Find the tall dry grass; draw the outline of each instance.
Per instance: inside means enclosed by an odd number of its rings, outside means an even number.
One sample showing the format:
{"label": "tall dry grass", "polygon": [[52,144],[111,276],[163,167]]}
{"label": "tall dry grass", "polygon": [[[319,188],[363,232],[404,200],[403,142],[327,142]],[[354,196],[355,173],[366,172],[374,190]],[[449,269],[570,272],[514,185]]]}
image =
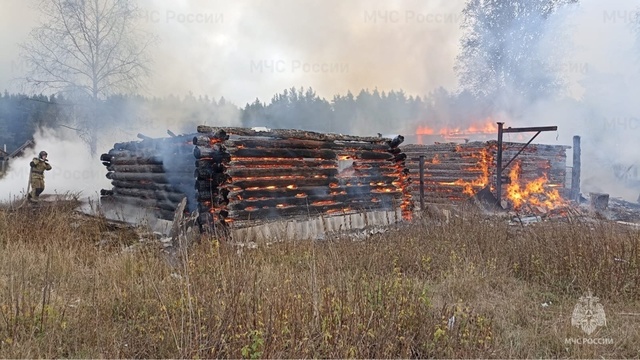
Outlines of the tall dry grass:
{"label": "tall dry grass", "polygon": [[[67,207],[0,213],[0,358],[72,357],[95,358],[312,358],[382,358],[415,357],[462,358],[597,357],[640,358],[640,307],[639,232],[603,222],[541,223],[525,227],[508,225],[504,219],[490,219],[469,211],[445,223],[428,217],[361,242],[335,238],[320,242],[303,241],[262,244],[256,248],[234,246],[208,238],[186,250],[170,256],[153,241],[141,242],[136,231],[112,228],[106,221],[80,216]],[[578,297],[590,290],[599,297],[606,310],[607,324],[590,337],[614,339],[611,345],[565,345],[565,339],[587,336],[579,329],[571,326],[570,317]]]}

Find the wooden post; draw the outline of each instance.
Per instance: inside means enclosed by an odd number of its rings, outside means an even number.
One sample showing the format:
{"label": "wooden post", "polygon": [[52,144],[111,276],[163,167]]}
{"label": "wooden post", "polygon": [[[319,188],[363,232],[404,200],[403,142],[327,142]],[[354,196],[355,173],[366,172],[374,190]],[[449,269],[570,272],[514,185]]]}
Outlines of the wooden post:
{"label": "wooden post", "polygon": [[419,171],[420,191],[420,208],[423,212],[424,208],[424,161],[425,157],[424,155],[420,155],[419,160]]}
{"label": "wooden post", "polygon": [[580,191],[581,159],[580,136],[573,136],[573,163],[571,177],[571,200],[578,202],[580,202]]}
{"label": "wooden post", "polygon": [[502,187],[502,158],[503,154],[502,150],[503,144],[503,128],[504,122],[497,122],[498,126],[497,152],[496,167],[496,195],[497,205],[501,207]]}

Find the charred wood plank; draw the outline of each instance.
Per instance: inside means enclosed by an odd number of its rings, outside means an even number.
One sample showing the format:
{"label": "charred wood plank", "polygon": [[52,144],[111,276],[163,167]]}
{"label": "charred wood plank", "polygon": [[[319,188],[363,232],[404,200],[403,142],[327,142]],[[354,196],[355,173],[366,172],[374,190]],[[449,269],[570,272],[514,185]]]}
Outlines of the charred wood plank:
{"label": "charred wood plank", "polygon": [[139,181],[149,183],[159,183],[163,184],[180,182],[181,183],[193,182],[193,174],[186,173],[182,174],[175,173],[175,174],[147,173],[138,173],[116,172],[108,172],[106,175],[107,178],[111,180],[134,181]]}
{"label": "charred wood plank", "polygon": [[109,164],[118,165],[162,165],[163,161],[162,157],[156,156],[147,157],[127,156],[114,156]]}
{"label": "charred wood plank", "polygon": [[305,158],[328,159],[336,159],[337,155],[334,151],[318,149],[250,149],[246,148],[244,149],[238,149],[231,151],[232,159],[236,157],[279,158]]}
{"label": "charred wood plank", "polygon": [[249,138],[243,138],[225,141],[224,145],[229,149],[251,148],[256,149],[277,149],[281,148],[288,149],[313,149],[334,150],[346,153],[352,151],[361,150],[378,151],[383,152],[389,150],[389,146],[384,144],[364,143],[351,143],[315,140],[291,139],[277,139]]}
{"label": "charred wood plank", "polygon": [[332,177],[338,174],[338,170],[334,168],[325,169],[316,167],[283,168],[244,168],[230,167],[227,172],[233,179],[246,178],[275,177],[280,176],[304,176],[308,177],[321,176]]}
{"label": "charred wood plank", "polygon": [[207,159],[210,161],[218,163],[225,163],[231,161],[231,154],[221,149],[215,149],[204,147],[198,147],[200,146],[194,148],[193,152],[193,156],[197,159]]}
{"label": "charred wood plank", "polygon": [[193,145],[202,146],[208,146],[216,143],[220,143],[225,141],[229,139],[229,135],[227,133],[223,128],[213,133],[193,135],[192,142]]}
{"label": "charred wood plank", "polygon": [[164,165],[126,165],[114,164],[107,167],[107,171],[123,172],[138,173],[165,173]]}
{"label": "charred wood plank", "polygon": [[219,191],[216,189],[219,189],[219,184],[214,183],[208,180],[196,180],[195,183],[195,187],[196,191]]}
{"label": "charred wood plank", "polygon": [[230,167],[250,167],[255,168],[260,167],[271,168],[275,166],[283,168],[301,167],[308,166],[330,168],[337,168],[338,166],[337,161],[333,160],[298,159],[289,159],[273,158],[269,159],[255,158],[250,158],[234,157],[228,165]]}
{"label": "charred wood plank", "polygon": [[129,181],[113,180],[111,183],[114,187],[136,189],[165,191],[172,192],[180,192],[175,186],[171,184],[161,183],[145,182],[133,181]]}
{"label": "charred wood plank", "polygon": [[212,173],[207,171],[203,172],[196,170],[196,179],[199,181],[206,181],[211,183],[211,186],[219,186],[223,184],[231,181],[231,177],[225,173]]}
{"label": "charred wood plank", "polygon": [[345,204],[360,204],[371,203],[372,206],[378,206],[378,203],[389,204],[397,201],[396,197],[391,194],[366,194],[355,197],[344,194],[336,195],[311,195],[304,197],[285,197],[263,198],[245,198],[239,201],[230,201],[227,208],[231,211],[236,210],[244,210],[247,208],[276,208],[278,205],[289,206],[293,205],[298,206],[320,206],[336,204],[340,203]]}
{"label": "charred wood plank", "polygon": [[205,160],[198,160],[196,163],[196,169],[199,169],[211,171],[213,173],[220,173],[224,172],[227,168],[225,164],[212,162]]}
{"label": "charred wood plank", "polygon": [[178,204],[186,195],[178,192],[160,191],[143,189],[127,188],[123,188],[117,187],[112,190],[114,195],[121,195],[140,198],[143,199],[148,199],[166,201]]}
{"label": "charred wood plank", "polygon": [[304,206],[293,206],[285,208],[279,208],[257,209],[251,211],[247,210],[239,210],[229,211],[228,218],[234,220],[245,220],[256,219],[263,220],[274,219],[293,216],[303,215],[314,216],[321,215],[351,213],[361,209],[347,206],[343,204],[333,204],[335,205],[315,206],[310,207]]}
{"label": "charred wood plank", "polygon": [[348,200],[348,196],[342,195],[343,196],[325,197],[321,197],[322,200],[312,200],[308,198],[281,198],[258,200],[245,199],[241,201],[232,202],[227,206],[230,212],[241,210],[271,208],[276,209],[281,207],[285,208],[293,206],[300,207],[311,207],[341,204],[346,200]]}
{"label": "charred wood plank", "polygon": [[299,178],[297,179],[279,179],[263,180],[259,179],[253,180],[237,180],[232,179],[231,184],[227,186],[232,190],[235,187],[242,189],[257,188],[261,188],[265,189],[270,188],[284,188],[289,187],[293,189],[298,187],[315,186],[328,186],[335,181],[335,179],[323,178]]}
{"label": "charred wood plank", "polygon": [[379,137],[366,137],[336,134],[320,133],[301,130],[279,129],[272,129],[268,131],[262,131],[246,128],[222,127],[214,127],[202,125],[197,127],[197,133],[214,133],[220,130],[223,130],[230,135],[253,136],[262,136],[285,139],[319,140],[322,141],[353,141],[360,142],[381,143],[383,144],[392,139]]}
{"label": "charred wood plank", "polygon": [[115,194],[109,197],[116,201],[116,202],[126,204],[138,206],[144,208],[157,209],[173,211],[178,207],[178,203],[165,200],[143,199],[136,197]]}
{"label": "charred wood plank", "polygon": [[482,177],[477,174],[471,173],[457,174],[453,173],[450,175],[444,174],[446,175],[436,174],[429,174],[427,171],[425,174],[425,183],[449,183],[458,181],[462,182],[466,182],[479,181]]}
{"label": "charred wood plank", "polygon": [[100,161],[109,162],[110,162],[113,156],[112,154],[103,153],[100,157]]}

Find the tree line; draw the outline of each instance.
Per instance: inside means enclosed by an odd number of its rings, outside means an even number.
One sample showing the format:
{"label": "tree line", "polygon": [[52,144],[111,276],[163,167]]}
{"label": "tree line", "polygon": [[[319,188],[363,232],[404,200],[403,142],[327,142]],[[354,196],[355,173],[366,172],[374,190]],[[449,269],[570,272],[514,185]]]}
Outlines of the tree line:
{"label": "tree line", "polygon": [[[320,96],[311,88],[289,88],[275,95],[268,101],[257,100],[240,107],[222,97],[216,100],[207,96],[169,96],[161,98],[135,95],[113,95],[100,102],[98,110],[90,116],[77,116],[95,104],[87,106],[59,96],[0,93],[0,145],[6,144],[9,152],[32,138],[38,128],[66,128],[79,131],[87,127],[95,128],[99,132],[115,128],[129,130],[134,134],[141,129],[148,131],[156,130],[152,135],[170,130],[175,133],[194,133],[198,125],[281,128],[292,128],[313,131],[361,135],[413,133],[419,125],[445,126],[486,117],[490,112],[488,104],[483,104],[483,100],[467,92],[452,93],[440,88],[424,96],[409,95],[401,90],[384,91],[363,89],[356,93],[336,94],[329,100]],[[90,126],[77,123],[88,118],[95,123]]]}

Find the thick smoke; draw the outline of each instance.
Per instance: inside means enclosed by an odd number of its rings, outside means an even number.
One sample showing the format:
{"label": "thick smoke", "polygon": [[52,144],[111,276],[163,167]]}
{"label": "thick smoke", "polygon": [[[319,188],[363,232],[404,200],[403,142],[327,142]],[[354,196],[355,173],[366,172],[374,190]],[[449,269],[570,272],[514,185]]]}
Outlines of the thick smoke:
{"label": "thick smoke", "polygon": [[538,142],[571,145],[573,135],[582,136],[582,192],[606,192],[635,202],[640,192],[640,180],[638,173],[640,158],[638,139],[640,132],[639,104],[635,98],[640,93],[638,33],[636,20],[637,2],[626,0],[616,0],[604,2],[595,0],[582,0],[579,5],[567,6],[551,18],[552,24],[546,36],[546,44],[539,49],[540,54],[547,54],[557,48],[560,40],[569,40],[560,43],[564,48],[554,70],[566,80],[566,97],[561,99],[556,98],[524,104],[519,118],[507,120],[518,126],[558,125],[558,132],[540,135]]}
{"label": "thick smoke", "polygon": [[[404,89],[408,94],[423,95],[441,87],[452,93],[457,92],[454,61],[459,52],[463,1],[389,1],[289,0],[224,2],[204,0],[184,1],[162,0],[142,0],[141,27],[158,35],[161,41],[153,51],[152,75],[143,96],[206,94],[216,99],[221,97],[240,106],[259,98],[263,101],[289,87],[313,87],[322,98],[366,88],[383,90]],[[532,100],[516,97],[517,89],[504,89],[501,97],[491,100],[503,108],[489,113],[493,119],[505,121],[507,126],[531,126],[558,125],[558,133],[543,133],[535,142],[571,145],[574,134],[582,137],[583,191],[603,191],[632,200],[637,198],[638,186],[633,184],[640,158],[636,140],[640,123],[635,97],[639,93],[637,35],[634,31],[637,2],[630,0],[581,0],[578,5],[566,6],[546,20],[544,38],[539,47],[532,50],[531,58],[551,66],[525,66],[520,68],[522,78],[544,78],[550,70],[564,79],[565,96]],[[149,104],[143,109],[130,109],[126,123],[118,123],[111,139],[102,136],[98,153],[105,152],[116,142],[134,140],[137,131],[149,136],[165,136],[167,128],[177,133],[191,132],[198,123],[238,125],[238,111],[228,107],[222,120],[205,111],[188,115],[179,109]],[[0,35],[2,50],[0,58],[0,85],[11,91],[19,91],[9,79],[19,76],[24,67],[17,56],[17,42],[24,41],[30,28],[37,24],[37,12],[24,1],[7,0],[0,15]],[[434,106],[433,113],[455,126],[479,121],[474,114],[487,114],[472,100],[455,102],[456,113],[470,116],[449,116],[452,107],[444,96],[441,102],[449,107]],[[73,169],[98,167],[100,176],[91,191],[98,191],[105,171],[97,159],[76,160],[73,156],[85,156],[84,144],[76,138],[77,148],[69,149],[72,160],[66,161]],[[51,143],[52,133],[38,136],[36,150],[46,147],[57,167],[56,148],[64,149],[72,135],[62,137],[58,145]],[[14,194],[26,186],[26,174],[12,175],[1,183],[2,190]],[[75,186],[61,174],[60,190]],[[399,134],[413,129],[406,124],[397,124]],[[418,122],[430,125],[432,114],[427,114]],[[52,172],[46,191],[56,188]]]}
{"label": "thick smoke", "polygon": [[[100,188],[110,188],[109,181],[104,177],[105,172],[104,167],[100,162],[88,155],[87,145],[78,140],[75,132],[62,129],[57,130],[45,129],[37,132],[34,136],[35,146],[25,151],[21,157],[16,158],[11,161],[9,170],[0,181],[0,202],[4,202],[22,199],[25,195],[28,185],[30,168],[28,163],[42,150],[47,151],[52,170],[45,172],[45,191],[42,195],[53,194],[71,194],[83,197],[97,197]],[[100,146],[106,145],[100,142]]]}

